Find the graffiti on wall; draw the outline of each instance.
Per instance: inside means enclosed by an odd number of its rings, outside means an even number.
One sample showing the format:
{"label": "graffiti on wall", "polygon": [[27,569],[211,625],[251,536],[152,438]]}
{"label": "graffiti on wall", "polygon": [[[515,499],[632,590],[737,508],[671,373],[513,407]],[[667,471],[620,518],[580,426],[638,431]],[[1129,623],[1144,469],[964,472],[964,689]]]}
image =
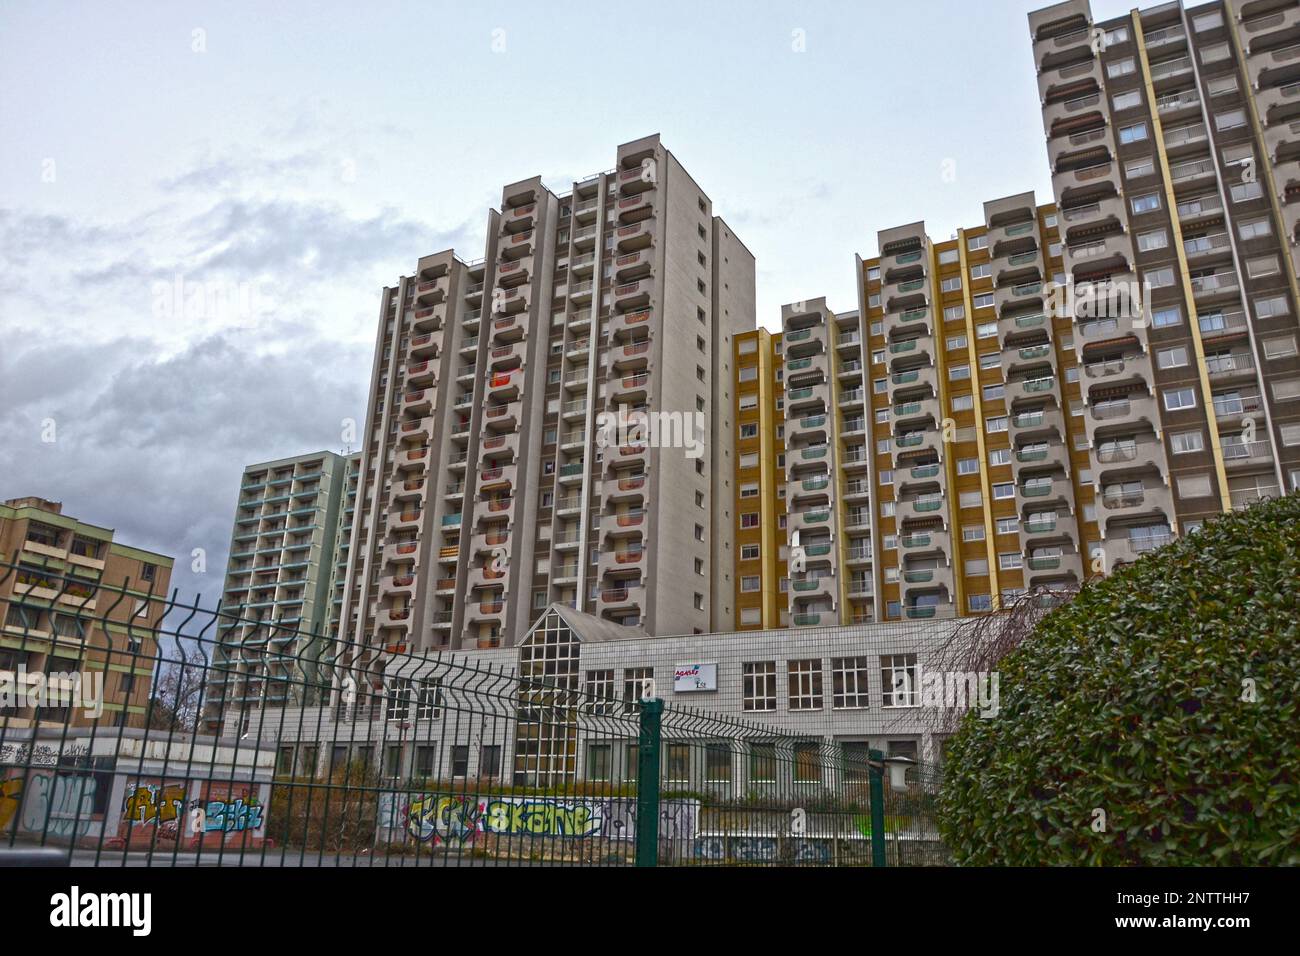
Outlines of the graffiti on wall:
{"label": "graffiti on wall", "polygon": [[251,788],[209,783],[197,783],[195,798],[188,798],[186,784],[178,782],[128,781],[123,804],[123,823],[138,826],[156,826],[168,831],[179,832],[182,821],[186,821],[186,830],[192,832],[239,832],[260,830],[265,822],[264,807],[256,791]]}
{"label": "graffiti on wall", "polygon": [[62,838],[79,838],[86,835],[94,818],[95,800],[99,784],[93,775],[53,774],[46,772],[31,772],[25,780],[19,775],[0,782],[0,833],[7,833],[12,824],[18,831]]}
{"label": "graffiti on wall", "polygon": [[758,836],[700,836],[695,842],[694,851],[696,859],[709,862],[730,863],[767,863],[780,861],[823,865],[831,862],[833,853],[830,840],[814,838],[787,838],[783,847],[776,837]]}
{"label": "graffiti on wall", "polygon": [[[480,834],[521,835],[584,839],[589,838],[628,840],[634,839],[636,801],[624,798],[563,798],[539,796],[499,796],[453,795],[430,793],[390,793],[381,795],[380,818],[389,830],[401,830],[420,843],[459,845],[471,842]],[[699,805],[697,801],[681,800],[661,803],[661,838],[689,838],[694,834]]]}

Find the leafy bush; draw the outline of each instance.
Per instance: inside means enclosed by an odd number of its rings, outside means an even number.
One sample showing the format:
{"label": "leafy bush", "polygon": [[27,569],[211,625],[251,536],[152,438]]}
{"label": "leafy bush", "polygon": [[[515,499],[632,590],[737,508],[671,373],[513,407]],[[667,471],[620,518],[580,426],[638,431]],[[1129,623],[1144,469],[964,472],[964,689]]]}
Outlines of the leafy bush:
{"label": "leafy bush", "polygon": [[1071,602],[1047,615],[1027,640],[1000,663],[1000,713],[990,720],[969,713],[948,746],[941,802],[940,830],[958,862],[973,865],[1300,864],[1300,500],[1298,494],[1211,520],[1203,528],[1087,587]]}

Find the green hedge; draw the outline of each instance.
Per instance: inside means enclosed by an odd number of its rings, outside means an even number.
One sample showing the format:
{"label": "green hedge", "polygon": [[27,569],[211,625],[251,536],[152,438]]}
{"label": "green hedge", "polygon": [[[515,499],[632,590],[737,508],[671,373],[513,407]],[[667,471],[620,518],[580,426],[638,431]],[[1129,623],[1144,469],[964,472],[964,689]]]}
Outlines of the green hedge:
{"label": "green hedge", "polygon": [[[1085,588],[1073,600],[1050,614],[1000,666],[1000,713],[990,720],[969,713],[947,749],[939,826],[957,862],[974,865],[1300,864],[1300,503],[1296,494],[1209,521],[1203,528]],[[1105,812],[1105,829],[1098,833],[1096,809]],[[1252,680],[1256,701],[1246,700]]]}

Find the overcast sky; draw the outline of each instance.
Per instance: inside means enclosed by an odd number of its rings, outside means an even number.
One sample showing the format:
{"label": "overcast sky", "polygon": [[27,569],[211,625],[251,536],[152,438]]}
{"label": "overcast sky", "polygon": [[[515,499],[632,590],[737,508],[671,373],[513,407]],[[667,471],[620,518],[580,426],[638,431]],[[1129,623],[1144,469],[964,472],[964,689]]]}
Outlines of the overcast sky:
{"label": "overcast sky", "polygon": [[[489,3],[71,3],[2,1],[0,18],[0,498],[34,494],[63,501],[69,514],[116,529],[121,540],[177,557],[176,585],[215,600],[220,589],[240,472],[247,463],[324,449],[341,450],[340,422],[363,415],[380,290],[428,253],[454,246],[466,259],[481,256],[486,213],[506,183],[539,174],[556,190],[613,165],[616,145],[658,131],[758,259],[758,322],[776,328],[781,303],[825,295],[833,309],[854,309],[853,254],[874,255],[876,230],[923,219],[937,238],[982,220],[981,202],[1033,188],[1045,202],[1051,193],[1026,16],[1039,2],[935,0],[833,2]],[[1127,12],[1125,2],[1093,2],[1098,20]],[[202,548],[208,573],[190,574],[190,555]]]}

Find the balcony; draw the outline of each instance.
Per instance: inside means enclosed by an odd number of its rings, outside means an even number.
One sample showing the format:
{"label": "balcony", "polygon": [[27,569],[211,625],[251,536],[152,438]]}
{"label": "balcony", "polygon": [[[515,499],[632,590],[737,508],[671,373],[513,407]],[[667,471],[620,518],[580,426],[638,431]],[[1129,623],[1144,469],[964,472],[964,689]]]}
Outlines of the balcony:
{"label": "balcony", "polygon": [[635,311],[615,314],[610,321],[610,333],[612,338],[616,340],[623,340],[629,337],[643,335],[645,329],[649,328],[651,312],[648,308]]}
{"label": "balcony", "polygon": [[644,608],[646,604],[646,588],[640,584],[631,586],[605,588],[599,594],[599,605],[602,615],[608,612],[625,614]]}
{"label": "balcony", "polygon": [[440,351],[442,342],[442,332],[429,332],[414,336],[410,340],[409,345],[410,353],[413,358],[422,359],[436,358]]}
{"label": "balcony", "polygon": [[420,447],[398,452],[396,456],[396,467],[402,471],[422,471],[426,468],[431,450],[427,447]]}
{"label": "balcony", "polygon": [[412,330],[418,333],[429,333],[441,330],[445,319],[446,309],[445,304],[428,308],[415,310],[412,315]]}
{"label": "balcony", "polygon": [[649,375],[645,373],[627,375],[609,382],[607,386],[609,390],[610,400],[613,404],[634,404],[647,400],[649,393]]}
{"label": "balcony", "polygon": [[615,286],[613,292],[614,307],[620,311],[630,311],[643,309],[651,305],[651,296],[654,286],[654,282],[651,278]]}
{"label": "balcony", "polygon": [[1049,374],[1028,378],[1008,381],[1005,386],[1005,397],[1007,402],[1013,404],[1020,400],[1036,401],[1055,395],[1057,391],[1057,381],[1054,375]]}
{"label": "balcony", "polygon": [[484,425],[487,430],[494,433],[514,430],[518,426],[520,407],[520,402],[515,401],[498,404],[488,404],[484,410]]}
{"label": "balcony", "polygon": [[943,516],[944,498],[940,493],[912,498],[904,498],[898,501],[896,507],[896,515],[901,520],[928,520]]}
{"label": "balcony", "polygon": [[655,233],[654,218],[647,218],[635,223],[621,226],[616,229],[614,234],[617,250],[620,255],[633,251],[647,248],[652,244]]}
{"label": "balcony", "polygon": [[1207,355],[1205,365],[1211,382],[1219,382],[1242,378],[1253,381],[1255,365],[1252,353],[1244,350]]}
{"label": "balcony", "polygon": [[401,411],[404,417],[423,416],[433,411],[434,391],[431,389],[418,389],[409,391],[403,393]]}

